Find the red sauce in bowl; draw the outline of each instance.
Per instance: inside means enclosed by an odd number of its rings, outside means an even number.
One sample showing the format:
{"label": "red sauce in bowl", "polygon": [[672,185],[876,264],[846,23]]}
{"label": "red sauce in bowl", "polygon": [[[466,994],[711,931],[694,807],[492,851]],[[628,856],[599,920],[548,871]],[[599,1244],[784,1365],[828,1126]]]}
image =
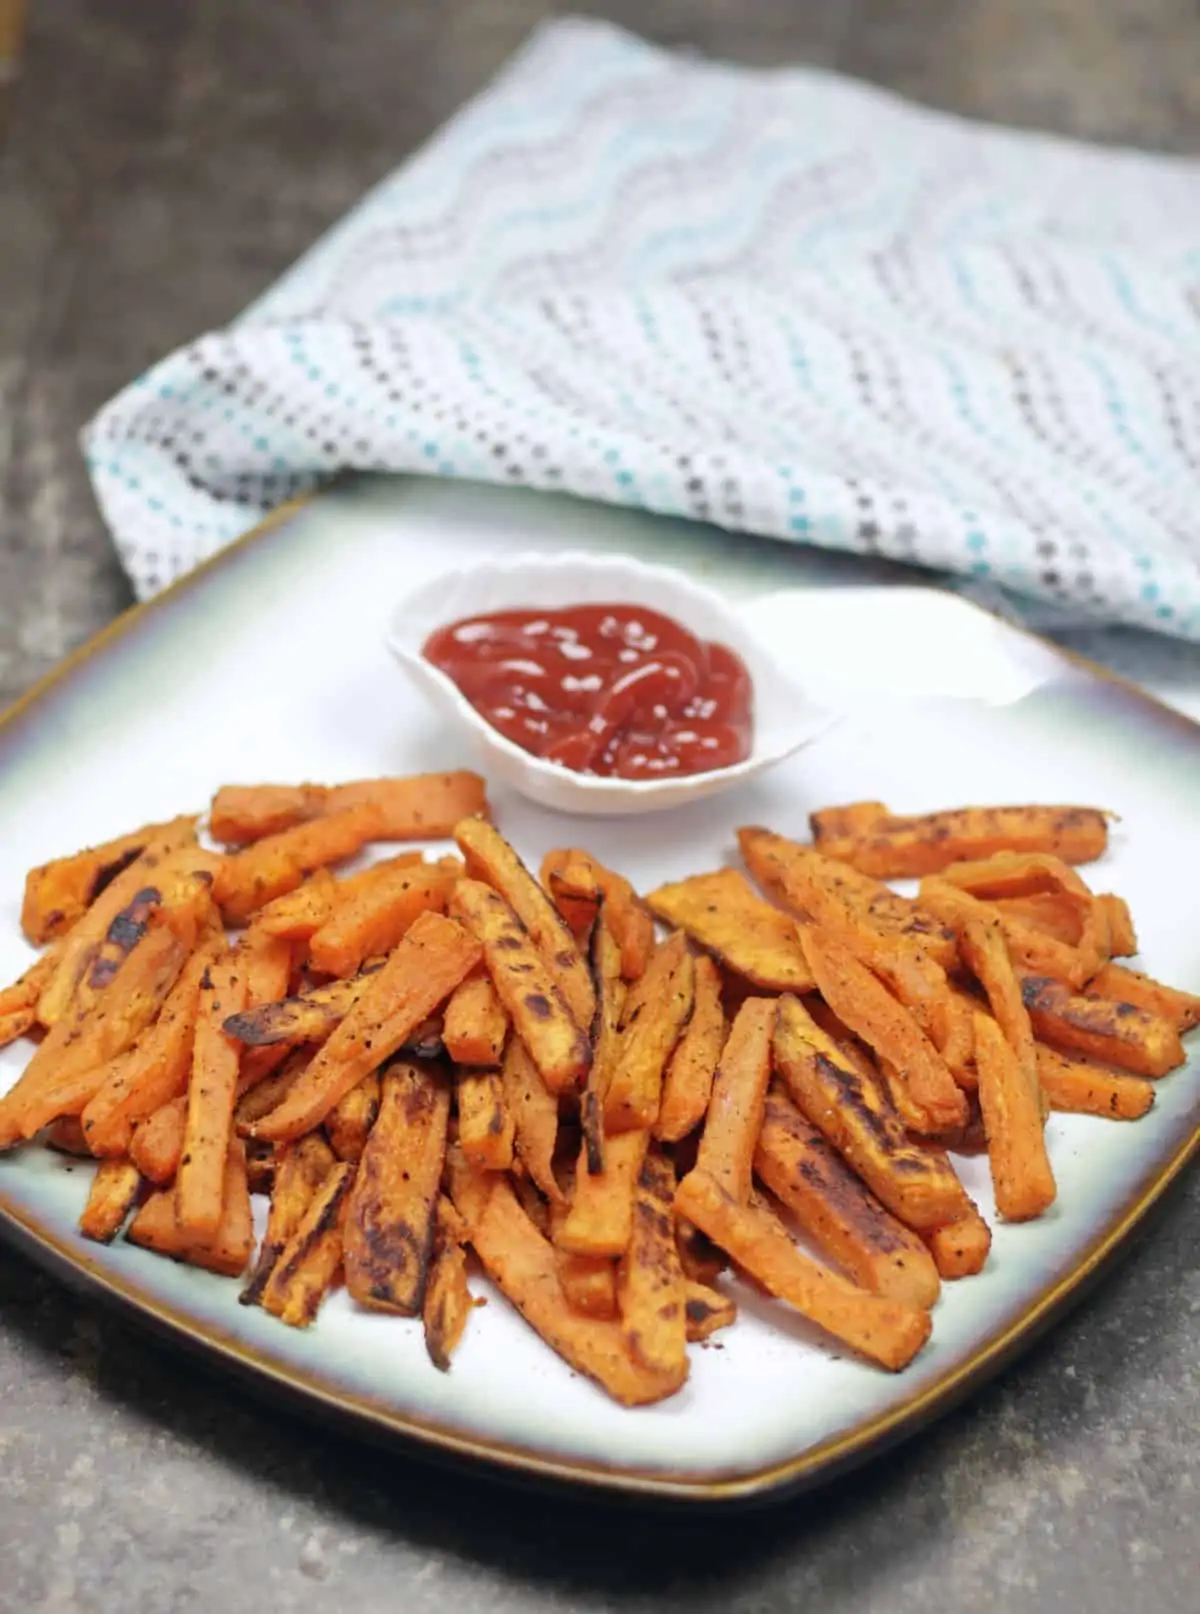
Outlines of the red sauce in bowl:
{"label": "red sauce in bowl", "polygon": [[524,609],[465,619],[436,630],[423,645],[423,656],[449,677],[488,724],[526,751],[579,773],[638,780],[687,776],[727,768],[750,756],[753,728],[753,687],[742,659],[725,645],[703,641],[669,616],[634,605],[600,604],[549,610]]}

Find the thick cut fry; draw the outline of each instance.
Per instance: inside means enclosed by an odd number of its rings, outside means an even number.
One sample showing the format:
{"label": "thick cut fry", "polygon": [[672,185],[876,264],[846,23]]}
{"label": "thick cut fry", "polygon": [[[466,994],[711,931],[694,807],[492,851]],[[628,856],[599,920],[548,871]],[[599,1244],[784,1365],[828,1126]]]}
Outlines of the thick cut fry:
{"label": "thick cut fry", "polygon": [[764,1209],[740,1204],[707,1173],[696,1169],[681,1182],[676,1195],[676,1208],[712,1238],[761,1285],[838,1340],[889,1370],[898,1371],[916,1356],[930,1336],[930,1316],[923,1308],[860,1288],[802,1255],[776,1217]]}
{"label": "thick cut fry", "polygon": [[458,1071],[455,1085],[458,1116],[458,1138],[464,1153],[472,1165],[489,1170],[508,1170],[513,1163],[515,1127],[505,1101],[504,1079],[499,1071],[462,1068]]}
{"label": "thick cut fry", "polygon": [[221,1220],[223,1175],[233,1133],[233,1110],[237,1092],[239,1048],[223,1031],[223,1021],[244,1006],[247,988],[248,961],[240,949],[211,965],[200,981],[188,1088],[185,1132],[176,1185],[181,1234],[202,1245],[211,1241]]}
{"label": "thick cut fry", "polygon": [[697,1158],[698,1167],[713,1176],[729,1194],[742,1203],[749,1201],[755,1147],[762,1126],[767,1089],[771,1072],[772,1042],[777,1014],[776,999],[748,999],[739,1010],[720,1058]]}
{"label": "thick cut fry", "polygon": [[78,1117],[72,1116],[64,1116],[51,1123],[42,1135],[47,1147],[82,1158],[90,1158],[90,1151],[87,1146]]}
{"label": "thick cut fry", "polygon": [[1072,866],[1061,858],[1049,853],[1003,851],[986,858],[961,861],[948,866],[939,877],[944,881],[983,900],[1026,897],[1042,894],[1059,895],[1082,916],[1095,900],[1091,891]]}
{"label": "thick cut fry", "polygon": [[480,947],[464,928],[444,916],[428,913],[420,916],[343,1021],[319,1049],[276,1110],[254,1124],[253,1134],[277,1142],[299,1137],[321,1123],[336,1103],[370,1072],[390,1058],[479,962]]}
{"label": "thick cut fry", "polygon": [[245,1058],[239,1075],[238,1098],[235,1107],[235,1128],[245,1137],[253,1124],[278,1106],[305,1069],[313,1056],[313,1050],[305,1045],[295,1049],[262,1050],[266,1052],[280,1052],[283,1056],[279,1066],[268,1073],[251,1081],[247,1078]]}
{"label": "thick cut fry", "polygon": [[455,991],[446,1006],[442,1038],[447,1053],[456,1063],[477,1068],[494,1069],[501,1065],[508,1028],[508,1016],[489,977],[482,973],[466,979]]}
{"label": "thick cut fry", "polygon": [[880,1081],[848,1059],[837,1043],[818,1028],[796,998],[781,999],[774,1043],[775,1064],[796,1104],[894,1216],[907,1226],[921,1230],[955,1220],[966,1207],[968,1197],[944,1157],[910,1142]]}
{"label": "thick cut fry", "polygon": [[536,1332],[572,1367],[597,1383],[618,1402],[632,1406],[661,1400],[680,1388],[683,1376],[669,1376],[647,1369],[632,1356],[621,1323],[578,1314],[567,1304],[558,1278],[556,1252],[523,1210],[507,1180],[489,1173],[490,1190],[470,1229],[470,1241],[486,1272]]}
{"label": "thick cut fry", "polygon": [[797,917],[821,918],[814,909],[820,901],[824,913],[833,902],[844,914],[900,944],[914,943],[946,971],[957,966],[956,939],[936,918],[877,881],[808,847],[762,828],[748,827],[738,830],[739,847],[749,870],[767,895]]}
{"label": "thick cut fry", "polygon": [[684,1279],[686,1335],[689,1343],[703,1342],[719,1329],[730,1326],[737,1320],[737,1307],[732,1299],[720,1292],[692,1279]]}
{"label": "thick cut fry", "polygon": [[136,1213],[125,1235],[129,1241],[164,1255],[232,1277],[239,1277],[244,1270],[253,1250],[253,1229],[244,1152],[239,1141],[234,1139],[226,1162],[222,1198],[222,1215],[212,1240],[199,1242],[182,1231],[177,1216],[176,1193],[174,1189],[152,1194]]}
{"label": "thick cut fry", "polygon": [[309,946],[310,961],[316,969],[339,978],[352,975],[367,958],[391,951],[422,912],[444,912],[455,880],[451,874],[434,865],[393,868],[386,877],[378,878],[360,892],[339,902],[329,920],[312,936]]}
{"label": "thick cut fry", "polygon": [[848,835],[839,833],[840,823],[826,812],[812,813],[810,820],[814,841],[825,855],[839,859],[878,879],[919,877],[941,871],[953,863],[991,857],[1000,852],[1052,854],[1071,864],[1089,863],[1103,855],[1107,845],[1107,816],[1102,810],[1072,806],[1009,806],[1001,807],[970,807],[908,817],[887,813]]}
{"label": "thick cut fry", "polygon": [[542,884],[553,890],[556,877],[562,877],[569,868],[581,867],[602,894],[607,922],[620,950],[622,976],[627,982],[636,981],[644,972],[654,951],[655,939],[653,919],[628,880],[601,864],[588,853],[577,848],[550,851],[541,865]]}
{"label": "thick cut fry", "polygon": [[181,1095],[164,1104],[151,1115],[135,1126],[130,1144],[130,1156],[142,1175],[158,1186],[166,1186],[174,1181],[182,1152],[187,1112],[187,1095]]}
{"label": "thick cut fry", "polygon": [[488,823],[479,819],[467,819],[455,829],[455,838],[466,859],[468,875],[489,885],[505,900],[530,937],[577,1026],[585,1031],[591,1026],[595,1010],[595,993],[590,974],[568,924],[506,840]]}
{"label": "thick cut fry", "polygon": [[889,1061],[900,1073],[913,1100],[927,1113],[934,1125],[948,1129],[961,1125],[967,1116],[966,1103],[949,1068],[912,1017],[853,955],[810,925],[802,925],[800,933],[805,953],[823,997],[839,1018],[879,1056]]}
{"label": "thick cut fry", "polygon": [[451,1088],[445,1074],[426,1065],[400,1059],[384,1071],[379,1114],[362,1156],[346,1222],[344,1259],[347,1288],[352,1298],[368,1308],[414,1316],[421,1312],[431,1255],[439,1188],[445,1159]]}
{"label": "thick cut fry", "polygon": [[1117,1003],[1128,1003],[1171,1024],[1181,1035],[1200,1024],[1200,997],[1166,985],[1143,973],[1119,965],[1108,963],[1087,984],[1086,995],[1110,1000]]}
{"label": "thick cut fry", "polygon": [[520,1039],[514,1036],[509,1041],[503,1068],[502,1083],[504,1109],[513,1122],[515,1152],[532,1182],[552,1201],[561,1196],[552,1168],[558,1133],[558,1104]]}
{"label": "thick cut fry", "polygon": [[266,1232],[249,1281],[239,1297],[242,1304],[258,1304],[279,1258],[298,1226],[314,1195],[338,1162],[325,1138],[315,1133],[281,1147],[277,1153]]}
{"label": "thick cut fry", "polygon": [[458,881],[451,908],[481,943],[487,968],[516,1033],[524,1043],[549,1088],[556,1093],[570,1089],[586,1076],[591,1062],[591,1048],[587,1035],[581,1030],[533,939],[505,898],[489,886],[470,878]]}
{"label": "thick cut fry", "polygon": [[292,970],[292,946],[287,940],[265,933],[253,927],[245,933],[238,946],[237,956],[245,971],[245,1000],[248,1009],[280,1001],[286,996]]}
{"label": "thick cut fry", "polygon": [[347,980],[336,981],[314,987],[299,995],[248,1009],[228,1019],[224,1028],[228,1035],[253,1048],[283,1044],[316,1043],[324,1041],[341,1023],[382,968],[384,960],[370,962],[359,974]]}
{"label": "thick cut fry", "polygon": [[127,955],[90,1010],[79,1008],[55,1025],[41,1043],[19,1081],[0,1102],[0,1147],[31,1136],[59,1114],[80,1114],[106,1076],[105,1065],[129,1049],[158,1013],[183,967],[189,949],[165,925],[151,929]]}
{"label": "thick cut fry", "polygon": [[[1034,1036],[1028,1013],[1023,1001],[1020,983],[1014,970],[1000,922],[992,919],[972,920],[965,925],[960,937],[960,949],[966,964],[984,990],[992,1013],[1016,1059],[1018,1067],[1037,1106],[1041,1104]],[[978,1072],[978,1054],[976,1050],[976,1068]]]}
{"label": "thick cut fry", "polygon": [[1044,1045],[1038,1045],[1037,1054],[1041,1085],[1051,1109],[1062,1112],[1088,1114],[1110,1119],[1135,1120],[1147,1113],[1153,1105],[1155,1097],[1153,1083],[1143,1078],[1121,1074],[1083,1060],[1073,1060]]}
{"label": "thick cut fry", "polygon": [[666,1068],[659,1114],[653,1129],[655,1136],[661,1140],[675,1142],[687,1136],[700,1124],[708,1108],[718,1061],[725,1043],[726,1022],[722,1006],[720,974],[710,957],[702,956],[694,961],[694,987],[692,1015]]}
{"label": "thick cut fry", "polygon": [[920,1238],[891,1215],[850,1169],[777,1084],[768,1095],[764,1123],[755,1154],[755,1170],[759,1178],[787,1208],[805,1234],[854,1281],[866,1289],[930,1309],[941,1290],[937,1270]]}
{"label": "thick cut fry", "polygon": [[82,1124],[92,1152],[98,1156],[120,1156],[128,1151],[133,1126],[185,1090],[190,1067],[201,980],[209,967],[214,962],[224,942],[215,937],[203,943],[186,963],[157,1020],[143,1033],[128,1056],[109,1063],[103,1081],[82,1112]]}
{"label": "thick cut fry", "polygon": [[635,1191],[632,1237],[619,1267],[618,1294],[624,1331],[633,1357],[651,1371],[682,1380],[687,1375],[685,1300],[684,1281],[674,1234],[675,1171],[670,1162],[660,1155],[648,1154],[643,1162]]}
{"label": "thick cut fry", "polygon": [[280,1255],[261,1293],[261,1306],[289,1326],[302,1329],[312,1324],[341,1264],[347,1211],[355,1181],[355,1167],[347,1162],[334,1165],[308,1202],[292,1235]]}
{"label": "thick cut fry", "polygon": [[65,935],[123,872],[151,846],[165,853],[196,841],[196,818],[183,816],[169,822],[147,825],[128,834],[34,868],[27,874],[21,920],[22,929],[30,942],[39,946]]}
{"label": "thick cut fry", "polygon": [[920,892],[921,903],[960,936],[970,921],[999,920],[1010,956],[1015,966],[1079,986],[1088,974],[1087,963],[1078,947],[1066,944],[1046,930],[1022,918],[1009,908],[986,903],[935,876],[922,881]]}
{"label": "thick cut fry", "polygon": [[558,1274],[564,1297],[572,1309],[586,1315],[611,1320],[619,1315],[616,1262],[611,1258],[586,1256],[560,1251],[558,1258]]}
{"label": "thick cut fry", "polygon": [[367,780],[331,787],[321,785],[224,787],[214,797],[210,814],[210,830],[214,838],[226,844],[241,845],[275,835],[324,815],[367,803],[379,819],[379,840],[439,839],[447,836],[461,819],[487,811],[485,783],[477,774],[465,772]]}
{"label": "thick cut fry", "polygon": [[625,1132],[605,1139],[605,1168],[598,1175],[587,1170],[586,1155],[581,1152],[570,1211],[556,1234],[556,1242],[561,1248],[582,1255],[612,1257],[621,1255],[628,1246],[632,1233],[635,1186],[649,1142],[649,1133],[643,1130]]}
{"label": "thick cut fry", "polygon": [[202,884],[220,865],[220,859],[198,847],[187,845],[179,849],[170,837],[150,843],[140,857],[112,881],[62,941],[58,965],[38,1000],[38,1021],[50,1029],[67,1016],[79,993],[85,1000],[83,1007],[94,998],[94,991],[83,990],[94,967],[98,965],[103,976],[139,939],[126,922],[130,917],[126,911],[145,893],[153,891],[159,904],[165,891],[172,887],[176,879],[195,871]]}
{"label": "thick cut fry", "polygon": [[1023,999],[1037,1038],[1067,1053],[1081,1053],[1142,1076],[1159,1078],[1184,1063],[1185,1055],[1178,1032],[1171,1022],[1128,1003],[1074,995],[1059,981],[1028,975],[1021,979]]}
{"label": "thick cut fry", "polygon": [[979,1274],[985,1266],[991,1247],[991,1231],[973,1203],[968,1200],[965,1212],[955,1221],[923,1233],[924,1237],[941,1278],[948,1282]]}
{"label": "thick cut fry", "polygon": [[993,899],[993,905],[1003,919],[1017,921],[1041,931],[1065,947],[1076,949],[1082,933],[1083,914],[1074,902],[1055,893],[1039,893],[1023,897]]}
{"label": "thick cut fry", "polygon": [[423,1324],[426,1349],[431,1361],[442,1373],[450,1370],[452,1353],[460,1342],[471,1311],[476,1303],[468,1289],[466,1257],[462,1242],[466,1234],[465,1223],[444,1195],[439,1201],[434,1238],[434,1250],[423,1306]]}
{"label": "thick cut fry", "polygon": [[602,900],[595,917],[591,933],[590,964],[596,992],[597,1010],[592,1032],[594,1048],[593,1058],[581,1104],[581,1121],[587,1170],[597,1174],[604,1169],[604,1106],[608,1087],[620,1045],[620,1027],[627,991],[621,972],[621,959],[619,946],[607,922],[607,904]]}
{"label": "thick cut fry", "polygon": [[659,947],[641,979],[630,989],[625,1004],[619,1044],[605,1094],[604,1115],[606,1131],[639,1130],[653,1125],[658,1118],[665,1067],[693,1010],[694,964],[682,933],[677,932]]}
{"label": "thick cut fry", "polygon": [[290,941],[308,941],[331,917],[337,905],[339,883],[328,868],[319,868],[301,885],[264,905],[255,916],[255,928],[262,933]]}
{"label": "thick cut fry", "polygon": [[357,854],[366,844],[379,837],[380,823],[378,812],[367,804],[335,812],[256,842],[243,851],[224,858],[212,893],[229,923],[243,923],[266,904],[298,888],[315,869],[339,862]]}
{"label": "thick cut fry", "polygon": [[672,927],[684,931],[720,963],[756,985],[770,991],[812,991],[813,983],[792,920],[755,893],[744,876],[734,869],[726,868],[659,887],[645,899],[654,915]]}
{"label": "thick cut fry", "polygon": [[1000,1026],[990,1016],[978,1014],[974,1025],[980,1101],[997,1210],[1008,1221],[1031,1220],[1043,1214],[1056,1198],[1056,1187],[1045,1144],[1039,1085],[1031,1088],[1028,1076]]}
{"label": "thick cut fry", "polygon": [[325,1120],[325,1129],[338,1159],[355,1163],[361,1158],[379,1110],[381,1095],[380,1079],[376,1072],[370,1072],[332,1108]]}
{"label": "thick cut fry", "polygon": [[561,861],[562,854],[552,854],[542,865],[541,882],[581,948],[586,947],[599,905],[603,899],[603,892],[589,865],[584,862]]}
{"label": "thick cut fry", "polygon": [[142,1179],[136,1167],[128,1160],[113,1159],[102,1162],[93,1179],[86,1205],[78,1226],[83,1236],[91,1240],[109,1243],[123,1227],[138,1198]]}

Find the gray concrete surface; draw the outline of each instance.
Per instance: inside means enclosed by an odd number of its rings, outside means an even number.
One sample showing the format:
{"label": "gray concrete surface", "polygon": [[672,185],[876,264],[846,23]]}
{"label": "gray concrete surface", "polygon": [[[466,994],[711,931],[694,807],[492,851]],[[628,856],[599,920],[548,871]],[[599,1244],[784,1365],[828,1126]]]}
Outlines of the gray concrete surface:
{"label": "gray concrete surface", "polygon": [[[666,1609],[695,1614],[821,1609],[823,1614],[1083,1610],[1090,1614],[1189,1614],[1200,1605],[1193,1514],[1200,1481],[1200,1180],[1189,1179],[1134,1254],[1069,1322],[941,1425],[856,1477],[766,1514],[693,1522],[507,1492],[327,1435],[222,1382],[65,1291],[10,1250],[0,1252],[0,1608],[27,1611],[345,1611]],[[547,8],[535,0],[373,0],[32,0],[25,76],[4,105],[0,153],[0,701],[12,697],[126,604],[127,592],[87,490],[75,433],[98,404],[162,351],[231,315],[494,70]],[[656,38],[754,62],[823,62],[968,114],[1183,151],[1200,150],[1195,0],[728,0],[626,0],[593,8]]]}

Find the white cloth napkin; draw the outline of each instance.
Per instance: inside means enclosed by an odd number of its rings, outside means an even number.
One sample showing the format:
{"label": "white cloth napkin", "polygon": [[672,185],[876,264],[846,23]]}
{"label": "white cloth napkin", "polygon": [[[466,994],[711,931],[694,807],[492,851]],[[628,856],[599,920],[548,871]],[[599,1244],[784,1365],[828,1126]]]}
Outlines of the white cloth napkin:
{"label": "white cloth napkin", "polygon": [[529,484],[956,573],[965,586],[1043,602],[1082,619],[1125,622],[1200,641],[1200,164],[985,127],[908,105],[876,89],[813,70],[750,71],[665,53],[603,23],[567,19],[541,28],[490,88],[372,193],[235,324],[172,354],[106,406],[85,433],[95,490],[139,595],[148,595],[259,520],[271,506],[346,467]]}

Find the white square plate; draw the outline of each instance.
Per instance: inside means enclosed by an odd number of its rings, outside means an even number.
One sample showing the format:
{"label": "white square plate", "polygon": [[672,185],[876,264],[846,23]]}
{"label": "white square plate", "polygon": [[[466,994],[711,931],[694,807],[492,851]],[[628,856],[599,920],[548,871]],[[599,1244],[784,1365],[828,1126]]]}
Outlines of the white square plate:
{"label": "white square plate", "polygon": [[[1076,800],[1117,811],[1111,851],[1095,877],[1130,899],[1149,970],[1182,987],[1200,990],[1200,934],[1179,886],[1180,861],[1200,840],[1200,728],[1128,686],[1109,680],[955,598],[929,589],[839,586],[846,568],[805,551],[573,501],[447,484],[380,480],[346,485],[287,516],[102,636],[22,703],[0,728],[0,979],[13,979],[30,961],[17,921],[27,867],[149,820],[201,808],[221,782],[331,780],[452,767],[468,761],[389,659],[383,633],[391,602],[426,578],[499,548],[620,550],[690,570],[735,599],[801,680],[855,684],[854,715],[795,759],[730,795],[639,820],[564,820],[497,790],[493,798],[499,825],[531,859],[565,839],[588,846],[645,888],[731,859],[736,825],[759,821],[804,839],[808,811],[823,804],[872,797],[909,812],[968,802]],[[0,1159],[0,1220],[40,1257],[214,1355],[363,1426],[533,1473],[639,1492],[708,1501],[771,1491],[827,1474],[914,1427],[994,1368],[1059,1308],[1129,1232],[1184,1164],[1194,1147],[1200,1068],[1197,1057],[1162,1083],[1153,1112],[1133,1125],[1054,1115],[1048,1135],[1061,1195],[1051,1214],[1031,1226],[999,1226],[984,1274],[944,1288],[931,1343],[906,1372],[892,1377],[831,1349],[790,1313],[741,1290],[739,1323],[696,1352],[684,1392],[654,1409],[622,1410],[555,1358],[501,1299],[474,1314],[448,1376],[427,1362],[419,1325],[358,1312],[338,1293],[303,1334],[237,1302],[237,1284],[165,1261],[128,1244],[88,1245],[74,1232],[91,1168],[33,1147]],[[986,1161],[964,1163],[966,1186],[993,1221]],[[20,1045],[0,1053],[0,1086],[15,1079],[27,1053]]]}

